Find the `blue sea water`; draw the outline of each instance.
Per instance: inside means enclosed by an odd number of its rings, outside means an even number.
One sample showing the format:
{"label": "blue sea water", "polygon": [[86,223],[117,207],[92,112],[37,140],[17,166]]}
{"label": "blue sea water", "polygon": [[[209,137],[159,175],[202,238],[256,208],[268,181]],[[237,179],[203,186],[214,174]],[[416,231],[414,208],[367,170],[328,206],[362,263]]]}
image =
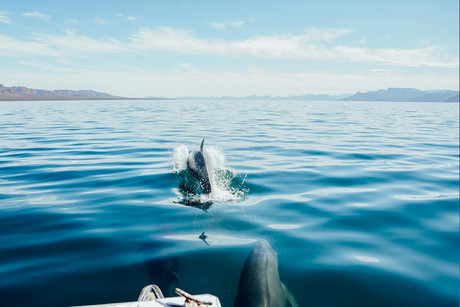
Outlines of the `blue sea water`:
{"label": "blue sea water", "polygon": [[[232,306],[244,261],[258,239],[266,239],[278,254],[280,278],[302,306],[459,306],[459,103],[251,101],[177,101],[92,101],[0,102],[0,306],[59,306],[134,301],[145,284],[157,283],[167,295],[175,285],[191,293],[210,293],[219,297],[223,306]],[[205,154],[213,169],[213,192],[210,196],[196,195],[193,189],[184,189],[187,179],[185,160],[187,152],[197,149],[205,137]]]}

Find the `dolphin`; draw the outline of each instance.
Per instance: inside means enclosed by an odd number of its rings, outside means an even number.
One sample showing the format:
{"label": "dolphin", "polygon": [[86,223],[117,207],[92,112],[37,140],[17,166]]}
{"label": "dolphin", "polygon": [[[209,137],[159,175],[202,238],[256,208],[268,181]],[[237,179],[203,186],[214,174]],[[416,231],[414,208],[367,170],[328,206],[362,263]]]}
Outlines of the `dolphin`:
{"label": "dolphin", "polygon": [[211,193],[211,185],[208,173],[206,162],[204,156],[203,149],[204,139],[203,139],[200,147],[200,151],[194,151],[190,153],[187,159],[187,165],[193,176],[199,181],[200,185],[204,192],[208,194]]}
{"label": "dolphin", "polygon": [[294,307],[298,307],[297,303],[294,297],[280,281],[278,269],[278,258],[277,254],[266,240],[260,240],[246,259],[239,281],[237,296],[234,305],[236,307],[248,306],[255,307],[283,307],[287,306],[287,301]]}

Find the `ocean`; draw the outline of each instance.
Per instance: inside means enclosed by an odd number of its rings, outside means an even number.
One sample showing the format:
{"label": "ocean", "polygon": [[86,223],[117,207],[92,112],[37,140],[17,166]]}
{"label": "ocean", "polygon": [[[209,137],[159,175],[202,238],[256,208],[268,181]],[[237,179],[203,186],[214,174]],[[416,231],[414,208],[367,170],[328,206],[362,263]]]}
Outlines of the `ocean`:
{"label": "ocean", "polygon": [[[0,306],[61,306],[135,301],[144,285],[156,283],[169,295],[176,286],[192,294],[208,293],[218,296],[223,306],[233,306],[241,271],[245,260],[258,240],[266,239],[278,255],[280,278],[302,306],[459,306],[459,103],[414,103],[392,102],[202,100],[127,101],[66,101],[0,102]],[[210,195],[202,195],[189,173],[185,162],[188,153],[199,148],[202,138],[214,188]]]}

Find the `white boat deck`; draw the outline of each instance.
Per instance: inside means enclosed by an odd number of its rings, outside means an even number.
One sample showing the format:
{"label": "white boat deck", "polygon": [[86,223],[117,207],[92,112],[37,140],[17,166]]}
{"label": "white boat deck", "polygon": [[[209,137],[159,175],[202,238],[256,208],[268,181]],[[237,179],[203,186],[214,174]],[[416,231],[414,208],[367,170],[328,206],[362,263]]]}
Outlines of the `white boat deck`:
{"label": "white boat deck", "polygon": [[[140,302],[136,301],[134,302],[116,303],[112,303],[95,305],[79,306],[82,307],[174,307],[185,306],[185,297],[171,297],[167,298],[157,299],[153,301]],[[194,295],[195,298],[201,301],[205,301],[213,303],[211,305],[205,305],[207,306],[218,307],[222,307],[218,298],[212,295],[208,294],[202,294],[200,295]],[[201,306],[205,307],[204,305]]]}

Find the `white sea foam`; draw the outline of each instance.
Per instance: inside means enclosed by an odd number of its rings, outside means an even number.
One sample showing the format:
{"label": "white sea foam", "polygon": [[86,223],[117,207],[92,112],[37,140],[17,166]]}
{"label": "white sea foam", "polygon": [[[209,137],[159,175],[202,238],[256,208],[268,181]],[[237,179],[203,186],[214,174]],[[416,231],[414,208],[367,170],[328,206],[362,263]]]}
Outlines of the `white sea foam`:
{"label": "white sea foam", "polygon": [[189,152],[189,151],[186,145],[180,145],[175,148],[174,149],[172,161],[173,167],[173,172],[175,172],[176,173],[186,169],[187,165],[186,163]]}
{"label": "white sea foam", "polygon": [[[225,154],[220,148],[213,146],[204,146],[204,155],[206,162],[207,169],[212,189],[211,194],[204,194],[194,193],[186,195],[184,193],[181,189],[172,189],[180,198],[185,198],[189,201],[204,203],[209,202],[221,202],[236,201],[243,198],[246,190],[243,186],[244,184],[244,179],[240,178],[237,172],[227,166],[227,160]],[[173,167],[173,171],[176,175],[182,172],[188,172],[187,165],[187,159],[189,151],[186,145],[180,145],[175,148],[174,149],[172,161]],[[179,176],[183,182],[188,174],[184,176]]]}

